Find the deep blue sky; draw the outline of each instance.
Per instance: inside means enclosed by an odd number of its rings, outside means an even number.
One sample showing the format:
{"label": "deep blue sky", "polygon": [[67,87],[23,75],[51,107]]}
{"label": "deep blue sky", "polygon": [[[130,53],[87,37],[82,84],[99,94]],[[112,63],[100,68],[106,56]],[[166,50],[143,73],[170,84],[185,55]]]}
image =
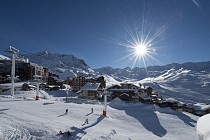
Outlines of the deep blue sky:
{"label": "deep blue sky", "polygon": [[155,49],[155,53],[153,57],[160,61],[149,58],[146,58],[146,65],[160,65],[178,62],[176,63],[191,62],[206,61],[210,60],[210,48],[209,44],[210,40],[210,0],[196,0],[194,3],[193,0],[0,0],[0,53],[3,54],[3,50],[8,48],[11,45],[19,49],[21,53],[31,53],[46,50],[58,53],[68,54],[72,54],[79,58],[84,59],[89,66],[93,68],[97,68],[105,66],[118,67],[123,68],[128,66],[132,67],[135,66],[144,67],[143,61],[138,61],[133,65],[134,60],[131,58],[121,59],[130,53],[130,49],[117,44],[120,42],[125,43],[132,40],[129,34],[129,29],[133,32],[141,32],[143,24],[147,33],[151,27],[149,37],[156,33],[160,28],[162,32],[156,39],[157,43],[151,46]]}

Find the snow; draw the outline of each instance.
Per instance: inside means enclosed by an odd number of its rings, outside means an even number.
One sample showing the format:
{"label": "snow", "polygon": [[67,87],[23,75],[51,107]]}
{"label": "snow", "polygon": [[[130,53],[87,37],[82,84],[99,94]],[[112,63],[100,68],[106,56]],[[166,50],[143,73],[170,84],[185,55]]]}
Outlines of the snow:
{"label": "snow", "polygon": [[197,110],[205,110],[210,108],[210,105],[209,104],[205,104],[197,103],[193,105],[193,108]]}
{"label": "snow", "polygon": [[[40,98],[39,102],[34,99],[36,95],[36,91],[30,91],[24,92],[20,91],[15,93],[14,98],[9,95],[0,95],[0,139],[19,139],[23,140],[30,139],[47,139],[62,140],[69,139],[67,136],[63,136],[57,135],[61,129],[64,133],[68,130],[72,133],[71,139],[96,140],[140,140],[168,140],[166,139],[175,140],[197,140],[197,135],[195,126],[198,117],[191,114],[178,112],[174,111],[169,108],[160,108],[155,105],[150,105],[139,103],[126,103],[118,99],[117,99],[107,105],[107,117],[102,116],[103,104],[97,101],[83,100],[76,98],[69,98],[67,103],[65,101],[65,97],[53,97],[52,95],[48,95],[49,99]],[[84,124],[85,119],[89,119],[89,124]],[[65,109],[68,107],[69,113],[65,115]],[[94,108],[94,112],[91,114],[91,108]],[[200,130],[198,126],[196,127]]]}
{"label": "snow", "polygon": [[99,89],[100,83],[87,83],[80,89],[84,91],[85,90],[97,91],[98,87]]}
{"label": "snow", "polygon": [[119,84],[119,82],[117,81],[112,77],[108,75],[103,75],[105,79],[106,83],[106,88],[108,88],[114,85]]}
{"label": "snow", "polygon": [[196,69],[189,70],[181,68],[177,70],[173,69],[162,71],[162,74],[156,77],[149,77],[139,81],[144,85],[148,85],[159,92],[163,97],[168,98],[173,98],[179,101],[181,101],[185,103],[209,103],[210,98],[209,93],[210,85],[209,87],[208,81],[210,80],[209,73],[204,71],[200,72],[196,72]]}
{"label": "snow", "polygon": [[0,54],[0,60],[12,60],[8,57],[4,56]]}
{"label": "snow", "polygon": [[210,114],[206,114],[208,115],[205,115],[199,118],[197,124],[197,132],[199,139],[200,140],[210,140],[210,126],[208,122],[210,121]]}
{"label": "snow", "polygon": [[29,58],[30,61],[44,67],[48,68],[50,72],[54,73],[58,75],[60,79],[64,80],[68,77],[74,77],[78,75],[82,75],[86,76],[90,75],[94,75],[94,70],[89,67],[85,62],[84,60],[77,58],[76,57],[72,55],[62,54],[53,53],[53,52],[44,51],[42,52],[35,53],[31,54],[27,54],[23,55],[24,57]]}

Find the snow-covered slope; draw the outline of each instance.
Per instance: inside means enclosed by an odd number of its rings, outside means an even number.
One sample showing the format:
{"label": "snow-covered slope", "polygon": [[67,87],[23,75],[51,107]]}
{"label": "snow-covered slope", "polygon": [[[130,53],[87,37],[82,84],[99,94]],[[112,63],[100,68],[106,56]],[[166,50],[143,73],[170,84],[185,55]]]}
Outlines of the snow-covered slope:
{"label": "snow-covered slope", "polygon": [[139,82],[145,85],[150,86],[155,90],[157,90],[163,97],[174,98],[178,100],[179,100],[190,103],[193,102],[198,102],[209,103],[210,101],[210,62],[199,62],[197,63],[192,63],[176,64],[176,63],[163,66],[153,66],[145,68],[138,68],[130,69],[132,68],[119,69],[115,69],[108,67],[100,69],[94,70],[102,73],[106,73],[113,76],[114,77],[122,80],[135,79],[136,79],[136,81],[140,80]]}
{"label": "snow-covered slope", "polygon": [[145,68],[132,68],[127,67],[123,69],[117,68],[105,67],[98,69],[92,70],[85,62],[85,61],[77,58],[71,55],[58,54],[46,51],[28,55],[24,55],[27,59],[28,57],[30,61],[49,68],[49,70],[59,75],[61,79],[66,79],[66,77],[74,77],[78,75],[89,77],[95,77],[103,75],[105,78],[108,86],[122,81],[141,82],[142,84],[150,86],[159,92],[162,96],[171,98],[175,98],[179,100],[190,102],[200,102],[209,103],[210,99],[210,61],[204,62],[200,62],[192,63],[192,62],[180,64],[175,63],[162,66],[152,66]]}
{"label": "snow-covered slope", "polygon": [[205,71],[203,71],[197,72],[193,70],[189,70],[181,68],[177,70],[173,68],[169,70],[167,70],[162,72],[162,74],[156,77],[149,77],[142,80],[140,82],[152,87],[156,90],[161,93],[162,96],[171,98],[175,98],[182,101],[187,102],[198,102],[209,103],[210,99],[210,73]]}
{"label": "snow-covered slope", "polygon": [[11,60],[11,59],[5,56],[0,54],[0,60]]}
{"label": "snow-covered slope", "polygon": [[[23,92],[15,93],[15,97],[13,99],[8,95],[0,95],[0,139],[11,139],[24,140],[35,139],[44,140],[48,139],[59,140],[68,140],[66,139],[76,140],[80,139],[85,140],[197,140],[196,129],[195,127],[198,117],[187,113],[176,112],[168,108],[160,108],[154,105],[150,105],[138,103],[125,103],[118,99],[115,100],[108,105],[107,109],[107,117],[102,117],[103,106],[101,103],[94,101],[88,101],[76,99],[77,98],[69,99],[68,103],[64,102],[65,98],[51,97],[48,99],[41,99],[38,101],[33,100],[37,93],[33,91]],[[73,136],[57,135],[60,130],[64,132],[69,130]],[[89,124],[85,124],[85,119],[89,119]],[[65,109],[69,109],[68,114],[65,114]],[[95,109],[91,114],[91,108]]]}
{"label": "snow-covered slope", "polygon": [[148,77],[155,77],[159,76],[165,71],[167,71],[173,68],[173,69],[177,70],[182,69],[190,70],[194,72],[210,72],[210,61],[206,61],[208,62],[195,62],[197,63],[190,62],[181,64],[175,63],[170,64],[162,66],[151,66],[144,68],[137,68],[139,67],[131,68],[127,67],[123,69],[117,68],[108,67],[104,67],[96,69],[94,69],[95,71],[100,73],[103,74],[107,74],[113,77],[115,77],[115,79],[127,80],[128,79],[136,79],[141,80]]}
{"label": "snow-covered slope", "polygon": [[65,79],[68,77],[74,77],[78,75],[82,75],[87,76],[95,73],[94,72],[87,64],[86,64],[84,60],[76,58],[76,57],[72,55],[60,54],[55,53],[46,51],[42,51],[44,52],[40,52],[31,54],[25,54],[21,56],[24,56],[25,58],[29,58],[29,61],[40,65],[46,67],[52,72],[58,74],[60,79]]}

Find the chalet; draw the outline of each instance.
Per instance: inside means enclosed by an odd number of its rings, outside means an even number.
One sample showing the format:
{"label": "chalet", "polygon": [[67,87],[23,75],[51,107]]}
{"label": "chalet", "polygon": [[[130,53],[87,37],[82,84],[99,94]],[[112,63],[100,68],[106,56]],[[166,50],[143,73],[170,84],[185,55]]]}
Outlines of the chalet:
{"label": "chalet", "polygon": [[68,77],[66,81],[66,83],[70,85],[73,89],[73,91],[78,91],[87,83],[100,83],[102,88],[105,88],[106,87],[106,83],[104,78],[105,77],[101,76],[97,78],[89,78],[81,76],[76,77],[72,78],[72,79]]}
{"label": "chalet", "polygon": [[[53,85],[55,87],[59,87],[62,88],[63,86],[63,82],[59,79],[57,77],[49,76],[48,79],[46,88],[47,87],[50,89],[52,89]],[[55,89],[55,88],[54,87],[54,89]]]}
{"label": "chalet", "polygon": [[123,89],[138,89],[140,87],[132,83],[121,83],[122,90]]}
{"label": "chalet", "polygon": [[79,93],[81,93],[80,96],[81,97],[91,99],[98,99],[100,94],[101,92],[102,94],[103,89],[102,85],[99,83],[87,83],[80,89]]}
{"label": "chalet", "polygon": [[119,97],[121,100],[126,101],[131,101],[132,99],[130,95],[126,93],[122,93]]}
{"label": "chalet", "polygon": [[151,87],[147,87],[146,90],[148,96],[151,96],[152,94],[153,89]]}
{"label": "chalet", "polygon": [[128,101],[128,100],[130,101],[132,100],[138,102],[139,100],[139,94],[135,91],[138,91],[139,88],[140,87],[131,83],[123,83],[119,84],[113,85],[106,89],[111,92],[113,93],[111,95],[112,99],[116,98],[120,98],[120,99]]}
{"label": "chalet", "polygon": [[[136,102],[140,102],[138,101],[145,103],[156,103],[161,101],[162,99],[159,93],[154,91],[153,90],[151,87],[148,87],[146,88],[140,84],[136,84],[130,83],[126,82],[128,83],[122,83],[114,85],[111,86],[106,89],[111,92],[112,92],[111,97],[112,95],[112,99],[117,98],[121,98],[121,95],[126,93],[130,97],[125,97],[130,99],[125,99],[128,100]],[[122,96],[124,97],[126,96],[125,95]]]}
{"label": "chalet", "polygon": [[193,114],[194,112],[194,108],[191,106],[187,104],[183,104],[181,107],[182,111],[184,112],[188,112]]}
{"label": "chalet", "polygon": [[106,82],[104,78],[104,76],[99,76],[101,77],[96,78],[96,82],[101,84],[101,85],[104,89],[106,86]]}
{"label": "chalet", "polygon": [[117,85],[112,85],[106,89],[109,91],[112,91],[122,89],[121,85],[115,84]]}

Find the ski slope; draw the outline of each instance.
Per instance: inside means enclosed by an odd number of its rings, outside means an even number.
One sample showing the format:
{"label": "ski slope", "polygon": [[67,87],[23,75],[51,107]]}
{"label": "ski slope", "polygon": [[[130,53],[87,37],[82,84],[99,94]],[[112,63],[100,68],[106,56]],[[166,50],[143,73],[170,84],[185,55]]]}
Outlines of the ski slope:
{"label": "ski slope", "polygon": [[156,77],[151,77],[138,81],[144,85],[150,86],[160,93],[164,98],[173,98],[180,101],[187,103],[198,103],[196,102],[203,103],[209,103],[210,99],[209,90],[210,92],[210,86],[209,84],[210,76],[208,72],[196,72],[189,70],[188,70],[181,68],[177,70],[176,70],[172,68],[172,69],[167,70],[162,72],[162,74]]}
{"label": "ski slope", "polygon": [[[191,114],[176,112],[168,108],[160,108],[154,105],[150,105],[138,103],[125,103],[121,100],[117,99],[108,104],[108,108],[107,117],[102,116],[103,104],[97,101],[91,101],[74,98],[68,99],[67,104],[64,97],[53,97],[49,95],[49,99],[45,99],[41,97],[39,101],[35,101],[33,97],[37,96],[35,91],[28,91],[26,92],[20,92],[13,97],[9,95],[0,95],[0,139],[9,140],[7,139],[20,140],[51,139],[60,140],[70,139],[97,140],[170,140],[197,140],[196,128],[196,124],[198,117]],[[63,136],[57,135],[60,130],[64,132],[68,130],[71,132],[72,136]],[[68,107],[69,113],[65,115],[65,109]],[[86,118],[89,120],[89,124],[84,124]],[[91,108],[94,108],[94,112],[91,114]]]}

